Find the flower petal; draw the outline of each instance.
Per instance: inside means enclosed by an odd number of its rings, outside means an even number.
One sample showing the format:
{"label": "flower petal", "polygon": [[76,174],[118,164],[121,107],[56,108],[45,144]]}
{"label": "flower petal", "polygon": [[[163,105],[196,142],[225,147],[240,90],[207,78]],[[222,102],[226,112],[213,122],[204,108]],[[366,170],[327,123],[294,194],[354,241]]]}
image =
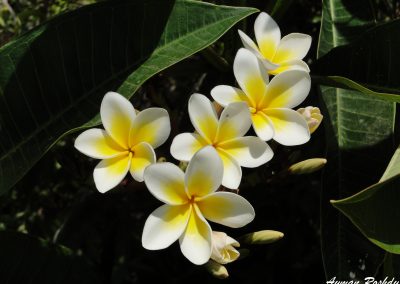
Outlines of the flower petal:
{"label": "flower petal", "polygon": [[218,153],[223,162],[224,168],[222,183],[222,185],[228,188],[233,189],[237,189],[239,186],[241,181],[242,175],[242,171],[240,166],[238,162],[229,154],[222,149],[221,148],[217,148]]}
{"label": "flower petal", "polygon": [[230,140],[219,145],[223,150],[231,155],[238,162],[240,166],[251,168],[257,167],[271,160],[273,156],[273,152],[267,143],[263,141],[259,138],[254,136],[248,136]]}
{"label": "flower petal", "polygon": [[101,129],[94,128],[85,131],[78,136],[75,141],[74,145],[77,150],[86,155],[93,158],[98,159],[103,159],[115,157],[122,154],[127,151],[117,144],[107,133],[107,132]]}
{"label": "flower petal", "polygon": [[217,190],[221,184],[223,175],[223,165],[222,161],[217,152],[212,146],[207,146],[198,151],[193,157],[189,163],[185,175],[185,183],[188,195],[190,197],[194,196],[199,197],[204,196],[208,194]]}
{"label": "flower petal", "polygon": [[144,169],[145,170],[147,166],[156,162],[156,156],[154,150],[151,145],[145,142],[141,142],[132,148],[132,150],[134,154],[132,156],[130,168],[130,172],[132,176],[136,181],[141,182],[145,179],[143,177],[144,173]]}
{"label": "flower petal", "polygon": [[170,119],[168,113],[165,109],[159,108],[149,108],[144,110],[139,113],[134,121],[130,137],[131,141],[130,145],[133,146],[141,142],[146,142],[150,144],[153,148],[156,148],[163,144],[167,139],[170,133],[171,128],[170,123]]}
{"label": "flower petal", "polygon": [[277,109],[268,109],[263,111],[269,118],[272,121],[275,133],[273,139],[282,145],[291,146],[303,144],[309,141],[310,137],[310,134],[307,122],[300,113],[290,109],[275,108]]}
{"label": "flower petal", "polygon": [[93,173],[95,185],[99,192],[104,193],[118,185],[125,177],[129,170],[131,159],[131,155],[123,155],[125,156],[120,156],[113,158],[102,160],[95,168]]}
{"label": "flower petal", "polygon": [[307,54],[310,48],[312,39],[310,35],[299,33],[291,33],[291,34],[284,36],[281,40],[273,60],[276,63],[281,63],[286,61],[298,59],[299,60],[303,59]]}
{"label": "flower petal", "polygon": [[273,70],[269,71],[269,74],[274,75],[276,75],[283,72],[291,70],[297,70],[304,71],[309,73],[310,71],[309,67],[308,66],[304,61],[300,60],[291,60],[282,63],[279,65],[277,65],[277,68]]}
{"label": "flower petal", "polygon": [[200,201],[196,203],[204,217],[210,221],[234,228],[237,228],[245,226],[253,220],[255,216],[255,212],[253,207],[246,199],[239,195],[234,193],[228,192],[215,192],[205,197]]}
{"label": "flower petal", "polygon": [[243,31],[239,30],[238,31],[238,32],[244,47],[255,54],[255,55],[260,56],[261,56],[259,48],[257,46],[251,38],[246,34]]}
{"label": "flower petal", "polygon": [[145,223],[142,236],[142,243],[143,247],[149,250],[157,250],[167,248],[179,238],[184,232],[189,220],[191,208],[189,205],[173,206],[169,205],[163,205],[150,214]]}
{"label": "flower petal", "polygon": [[211,102],[208,98],[203,95],[199,94],[193,94],[189,100],[188,107],[190,119],[193,125],[196,130],[207,142],[211,142],[214,138],[216,134],[218,124],[218,120],[216,112]]}
{"label": "flower petal", "polygon": [[279,28],[276,22],[266,13],[261,12],[255,21],[254,26],[254,30],[256,38],[257,43],[262,55],[267,59],[272,60],[277,50],[279,43],[281,39],[281,33]]}
{"label": "flower petal", "polygon": [[261,111],[256,112],[258,113],[252,114],[252,121],[253,127],[256,133],[259,138],[265,141],[272,139],[274,135],[274,131],[273,126],[271,120]]}
{"label": "flower petal", "polygon": [[114,92],[108,92],[104,97],[101,104],[100,111],[101,119],[105,129],[110,136],[121,146],[126,149],[130,148],[129,147],[129,134],[131,130],[135,117],[136,117],[134,108],[130,102],[126,98],[119,94]]}
{"label": "flower petal", "polygon": [[243,102],[236,102],[228,105],[222,112],[219,121],[216,140],[214,142],[220,143],[232,139],[243,136],[247,133],[250,128],[252,123],[249,108],[247,104]]}
{"label": "flower petal", "polygon": [[145,169],[144,174],[144,181],[148,189],[153,196],[159,200],[165,203],[172,205],[179,205],[187,203],[188,201],[184,186],[184,174],[180,168],[175,165],[171,163],[157,163],[149,166]]}
{"label": "flower petal", "polygon": [[191,133],[183,133],[178,135],[173,139],[170,150],[172,156],[176,159],[182,161],[189,161],[197,151],[208,144],[199,134]]}
{"label": "flower petal", "polygon": [[180,238],[180,247],[183,254],[188,259],[193,263],[197,265],[201,265],[206,263],[210,258],[212,250],[211,227],[201,214],[196,206],[193,206],[192,212],[188,223],[186,229]]}
{"label": "flower petal", "polygon": [[267,94],[264,99],[262,103],[262,108],[293,108],[297,106],[305,100],[309,93],[311,86],[311,79],[309,73],[303,71],[295,70],[291,70],[279,74],[273,78],[267,88]]}
{"label": "flower petal", "polygon": [[250,106],[251,104],[248,98],[243,91],[237,88],[225,85],[220,85],[215,87],[211,90],[211,94],[212,98],[222,106],[225,107],[231,103],[236,102],[246,102]]}
{"label": "flower petal", "polygon": [[241,88],[249,98],[252,107],[256,107],[262,99],[266,93],[266,89],[269,79],[267,72],[262,63],[253,53],[246,49],[242,48],[237,52],[234,62],[233,68],[235,77],[237,81]]}

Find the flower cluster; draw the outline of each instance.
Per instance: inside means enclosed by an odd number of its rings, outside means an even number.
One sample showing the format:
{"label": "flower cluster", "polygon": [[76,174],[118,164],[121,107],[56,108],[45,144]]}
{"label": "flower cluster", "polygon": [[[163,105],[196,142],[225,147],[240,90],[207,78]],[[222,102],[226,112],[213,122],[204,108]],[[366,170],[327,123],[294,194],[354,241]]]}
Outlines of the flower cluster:
{"label": "flower cluster", "polygon": [[[245,226],[255,218],[255,212],[250,203],[238,194],[228,190],[220,191],[222,187],[229,189],[238,189],[242,178],[242,167],[256,168],[273,159],[273,152],[266,142],[272,139],[283,145],[290,146],[306,143],[323,118],[318,108],[310,107],[292,110],[304,101],[310,91],[311,81],[307,64],[302,60],[310,49],[311,37],[303,34],[290,34],[282,38],[279,28],[272,18],[265,13],[261,13],[255,21],[254,30],[258,46],[243,32],[239,31],[244,47],[237,52],[233,65],[233,72],[240,88],[226,85],[217,86],[211,90],[211,97],[224,108],[219,115],[214,104],[204,95],[194,94],[189,98],[188,111],[195,132],[178,134],[173,140],[169,151],[176,160],[188,162],[186,172],[170,162],[156,163],[155,149],[166,141],[171,130],[168,112],[160,108],[150,108],[137,113],[130,102],[119,94],[112,92],[106,94],[101,104],[100,113],[104,129],[89,129],[78,136],[74,146],[87,156],[102,160],[94,169],[94,181],[98,190],[103,193],[117,186],[129,172],[136,181],[145,183],[150,193],[164,204],[150,214],[145,223],[142,236],[142,244],[146,249],[157,250],[167,248],[178,239],[183,255],[195,264],[204,264],[211,260],[223,265],[239,258],[239,242],[221,232],[212,231],[209,221],[234,228]],[[267,235],[268,240],[278,240],[284,234],[259,233],[257,237]],[[256,136],[245,136],[252,126]]]}

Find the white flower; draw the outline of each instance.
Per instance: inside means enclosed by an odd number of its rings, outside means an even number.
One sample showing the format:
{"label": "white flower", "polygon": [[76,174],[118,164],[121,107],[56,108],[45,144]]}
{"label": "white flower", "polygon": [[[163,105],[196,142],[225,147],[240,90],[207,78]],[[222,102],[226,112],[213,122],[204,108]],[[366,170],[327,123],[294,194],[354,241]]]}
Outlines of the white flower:
{"label": "white flower", "polygon": [[165,142],[169,135],[170,131],[170,123],[169,116],[166,110],[159,108],[150,108],[143,111],[136,115],[134,108],[130,102],[124,97],[117,93],[110,92],[105,95],[101,104],[100,113],[102,122],[105,130],[97,128],[87,130],[79,135],[75,141],[75,146],[79,151],[88,156],[93,158],[102,160],[94,169],[94,179],[97,189],[103,193],[118,185],[123,179],[129,171],[133,178],[138,181],[143,181],[143,173],[145,168],[156,161],[156,157],[153,148],[156,148]]}
{"label": "white flower", "polygon": [[239,34],[245,47],[259,57],[269,71],[269,73],[275,75],[288,70],[301,70],[309,72],[309,66],[302,60],[306,55],[310,49],[312,38],[308,35],[300,33],[292,33],[281,38],[281,32],[276,22],[266,13],[261,12],[254,23],[254,29],[257,45],[243,32],[239,30]]}
{"label": "white flower", "polygon": [[147,219],[143,230],[142,241],[143,247],[150,250],[157,250],[166,248],[179,239],[180,248],[185,257],[195,264],[204,264],[210,259],[212,248],[212,230],[206,219],[224,225],[235,228],[244,226],[253,220],[255,215],[254,210],[250,203],[237,194],[226,192],[215,192],[221,184],[223,173],[223,163],[213,147],[207,147],[197,152],[189,163],[187,170],[184,174],[176,165],[169,163],[160,163],[151,165],[145,170],[144,179],[149,191],[158,199],[166,204],[155,210]]}
{"label": "white flower", "polygon": [[245,102],[248,106],[250,110],[253,127],[259,138],[265,141],[272,139],[283,145],[290,146],[304,144],[310,139],[310,135],[307,123],[303,116],[292,109],[304,101],[310,91],[311,81],[309,74],[305,71],[295,70],[286,71],[277,75],[269,82],[269,78],[265,69],[256,56],[251,52],[243,48],[238,51],[234,61],[234,75],[241,89],[223,85],[218,86],[212,89],[211,94],[215,101],[224,106],[228,105],[235,102]]}
{"label": "white flower", "polygon": [[234,239],[228,236],[226,233],[222,232],[212,231],[212,241],[213,245],[211,259],[221,264],[226,264],[235,261],[240,255],[239,251],[236,250],[235,247],[240,247],[240,244]]}
{"label": "white flower", "polygon": [[309,107],[304,108],[300,108],[296,111],[299,113],[305,118],[308,124],[309,129],[311,134],[317,129],[322,121],[323,117],[323,115],[321,113],[319,108],[317,107],[307,106]]}
{"label": "white flower", "polygon": [[252,168],[257,167],[269,161],[272,157],[273,153],[269,146],[263,141],[257,137],[251,136],[244,136],[251,126],[251,119],[247,105],[243,102],[238,102],[228,105],[222,112],[219,121],[212,103],[205,96],[198,94],[193,94],[189,100],[189,114],[192,124],[198,133],[185,133],[177,135],[174,139],[171,146],[171,155],[176,159],[183,161],[189,161],[198,150],[205,146],[210,145],[216,149],[224,164],[224,172],[222,185],[231,189],[235,189],[239,186],[242,175],[241,166]]}

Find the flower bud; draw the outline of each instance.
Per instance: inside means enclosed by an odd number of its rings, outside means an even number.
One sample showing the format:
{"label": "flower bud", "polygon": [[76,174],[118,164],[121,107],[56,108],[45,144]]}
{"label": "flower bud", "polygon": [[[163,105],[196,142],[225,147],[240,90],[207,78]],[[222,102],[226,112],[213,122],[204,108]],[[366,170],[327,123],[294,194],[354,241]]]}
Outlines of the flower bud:
{"label": "flower bud", "polygon": [[298,175],[305,174],[309,174],[319,170],[324,167],[324,166],[327,162],[327,160],[323,158],[311,158],[313,159],[308,159],[297,163],[292,165],[288,168],[289,173]]}
{"label": "flower bud", "polygon": [[283,238],[284,234],[282,232],[270,230],[264,230],[260,231],[251,233],[245,235],[240,238],[241,242],[248,244],[256,245],[263,244],[267,244],[275,242]]}
{"label": "flower bud", "polygon": [[212,234],[212,245],[213,243],[211,259],[221,264],[226,264],[235,261],[240,255],[239,251],[234,248],[240,246],[239,242],[228,236],[226,233],[213,231]]}
{"label": "flower bud", "polygon": [[311,134],[312,133],[319,127],[319,126],[323,118],[323,116],[320,111],[320,109],[316,107],[309,106],[305,108],[300,108],[296,111],[299,113],[306,119]]}
{"label": "flower bud", "polygon": [[228,271],[227,271],[226,267],[212,260],[209,260],[205,265],[205,267],[210,274],[219,279],[225,279],[229,277]]}

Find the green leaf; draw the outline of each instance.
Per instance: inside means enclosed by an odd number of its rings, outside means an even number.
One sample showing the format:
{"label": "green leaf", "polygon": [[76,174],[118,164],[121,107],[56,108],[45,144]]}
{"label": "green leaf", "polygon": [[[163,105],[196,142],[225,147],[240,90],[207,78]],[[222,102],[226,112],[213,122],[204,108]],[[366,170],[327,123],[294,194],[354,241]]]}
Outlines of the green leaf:
{"label": "green leaf", "polygon": [[380,181],[364,190],[349,197],[336,201],[332,200],[331,203],[339,210],[350,219],[355,226],[372,242],[383,249],[391,253],[400,254],[400,230],[398,230],[397,221],[400,217],[400,209],[399,205],[400,197],[400,165],[400,146],[396,151]]}
{"label": "green leaf", "polygon": [[0,233],[0,264],[1,268],[0,273],[0,282],[3,283],[55,283],[59,284],[76,283],[88,284],[93,283],[101,283],[101,282],[92,266],[85,260],[81,257],[74,255],[68,248],[52,244],[21,233],[4,231]]}
{"label": "green leaf", "polygon": [[[374,91],[366,87],[366,85],[362,85],[347,78],[339,76],[320,76],[312,75],[313,83],[321,85],[350,90],[360,91],[359,92],[360,95],[369,95],[389,102],[400,103],[400,95],[395,94],[398,90],[383,89],[381,88],[382,91],[386,91],[387,93],[383,92]],[[389,93],[394,90],[395,92]]]}
{"label": "green leaf", "polygon": [[90,5],[58,17],[35,29],[0,49],[0,193],[4,193],[11,187],[64,135],[95,125],[99,123],[98,113],[101,100],[106,91],[117,90],[128,98],[151,76],[204,48],[214,42],[231,27],[240,20],[257,11],[253,8],[242,8],[222,6],[187,0],[114,0]]}
{"label": "green leaf", "polygon": [[282,17],[294,2],[294,0],[271,0],[273,1],[268,1],[267,7],[266,9],[271,16],[275,19],[281,19]]}
{"label": "green leaf", "polygon": [[[323,187],[321,193],[321,243],[326,275],[329,280],[335,276],[340,280],[350,279],[350,274],[354,275],[357,280],[373,274],[382,261],[383,255],[381,250],[372,244],[353,226],[349,220],[332,207],[329,201],[351,195],[378,181],[393,150],[393,133],[395,110],[395,104],[378,99],[371,96],[365,96],[358,92],[337,88],[320,86],[327,143],[327,158],[328,162],[323,175]],[[350,43],[357,39],[359,35],[373,26],[375,22],[370,1],[360,0],[347,1],[341,0],[324,0],[318,51],[319,59],[333,49]],[[351,57],[346,57],[339,59],[348,63]],[[366,269],[360,269],[360,261],[364,263]]]}
{"label": "green leaf", "polygon": [[317,75],[316,79],[322,79],[322,84],[337,87],[345,87],[363,92],[394,102],[400,102],[400,74],[397,67],[400,63],[400,55],[398,51],[400,48],[400,20],[394,20],[394,21],[382,24],[365,32],[354,41],[349,44],[334,48],[320,58],[311,67],[313,74]]}

